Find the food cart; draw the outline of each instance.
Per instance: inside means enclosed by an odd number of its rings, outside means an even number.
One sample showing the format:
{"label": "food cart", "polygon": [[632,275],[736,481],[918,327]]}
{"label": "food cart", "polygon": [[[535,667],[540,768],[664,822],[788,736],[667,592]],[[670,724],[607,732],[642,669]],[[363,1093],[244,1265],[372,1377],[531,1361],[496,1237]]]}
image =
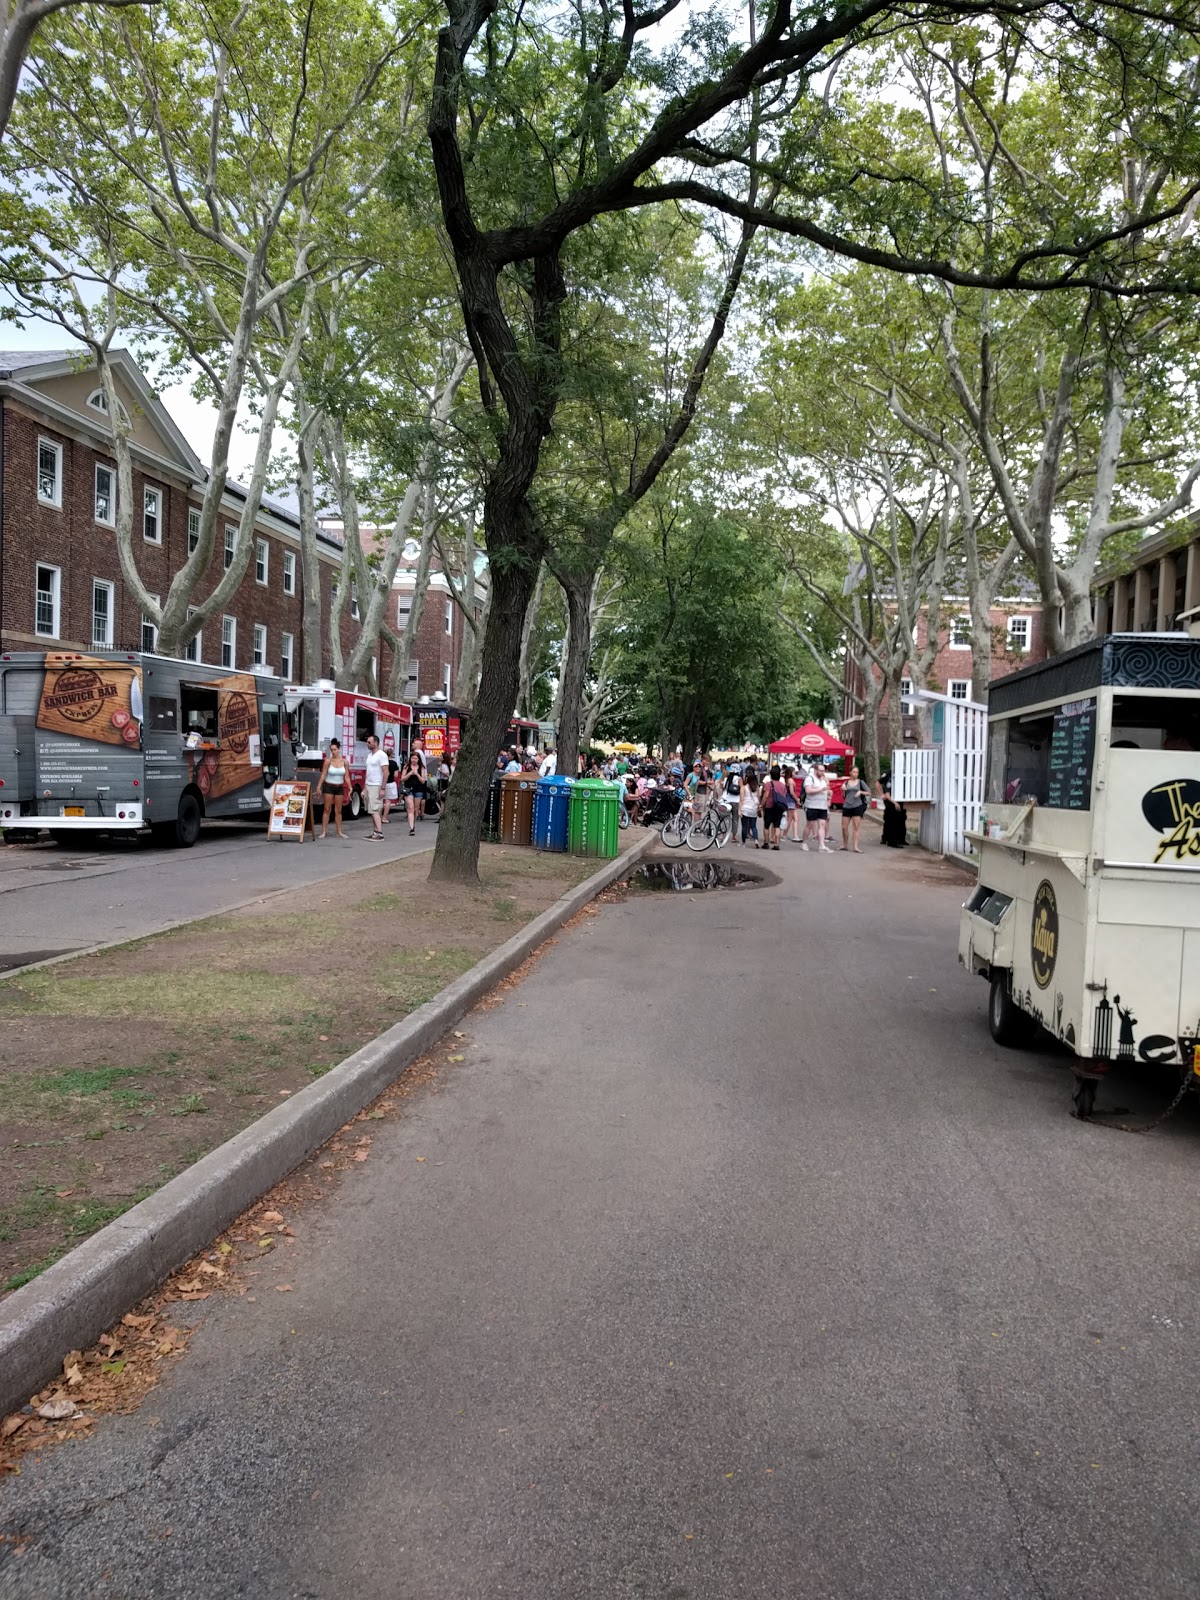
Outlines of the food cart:
{"label": "food cart", "polygon": [[1076,1114],[1091,1114],[1098,1082],[1114,1062],[1177,1065],[1182,1072],[1200,1073],[1200,639],[1181,634],[1111,635],[994,682],[989,695],[988,756],[983,819],[969,836],[980,857],[978,886],[961,912],[959,958],[966,968],[990,981],[988,1024],[997,1043],[1019,1045],[1045,1029],[1076,1054]]}

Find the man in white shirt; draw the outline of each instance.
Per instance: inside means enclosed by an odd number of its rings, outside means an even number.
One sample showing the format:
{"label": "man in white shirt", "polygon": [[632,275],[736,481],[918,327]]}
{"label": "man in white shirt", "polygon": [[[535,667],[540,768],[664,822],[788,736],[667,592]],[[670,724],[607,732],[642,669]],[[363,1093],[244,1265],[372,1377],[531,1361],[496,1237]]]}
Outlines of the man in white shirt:
{"label": "man in white shirt", "polygon": [[557,758],[555,749],[548,749],[539,766],[539,777],[544,778],[557,773]]}
{"label": "man in white shirt", "polygon": [[367,737],[368,752],[365,764],[365,784],[367,809],[372,818],[373,832],[367,837],[372,840],[383,840],[381,822],[383,789],[387,780],[388,764],[386,755],[380,748],[378,738],[372,734]]}

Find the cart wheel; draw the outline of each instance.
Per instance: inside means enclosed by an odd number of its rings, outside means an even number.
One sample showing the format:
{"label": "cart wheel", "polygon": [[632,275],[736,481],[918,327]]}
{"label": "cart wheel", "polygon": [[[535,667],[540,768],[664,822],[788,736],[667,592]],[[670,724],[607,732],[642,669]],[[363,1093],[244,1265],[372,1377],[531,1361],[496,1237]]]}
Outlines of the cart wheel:
{"label": "cart wheel", "polygon": [[1007,969],[993,974],[989,996],[988,1015],[989,1030],[994,1041],[1002,1046],[1013,1048],[1027,1044],[1032,1032],[1032,1021],[1014,1004],[1011,994],[1011,974]]}
{"label": "cart wheel", "polygon": [[1076,1075],[1073,1098],[1074,1110],[1073,1115],[1080,1119],[1089,1119],[1093,1112],[1098,1084],[1096,1079],[1083,1077]]}

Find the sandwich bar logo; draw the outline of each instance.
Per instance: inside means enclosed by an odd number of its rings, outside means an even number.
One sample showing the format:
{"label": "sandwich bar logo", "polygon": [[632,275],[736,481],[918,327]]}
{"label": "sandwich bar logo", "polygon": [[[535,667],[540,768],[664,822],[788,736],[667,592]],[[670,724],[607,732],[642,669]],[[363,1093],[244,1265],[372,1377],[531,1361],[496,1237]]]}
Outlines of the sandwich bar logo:
{"label": "sandwich bar logo", "polygon": [[74,723],[86,723],[98,714],[106,700],[116,699],[119,693],[115,683],[103,681],[98,673],[88,668],[72,668],[59,673],[53,685],[47,685],[43,695],[43,705],[46,710],[54,712]]}
{"label": "sandwich bar logo", "polygon": [[1142,799],[1142,811],[1147,821],[1161,836],[1153,859],[1156,864],[1168,859],[1181,863],[1193,862],[1200,858],[1200,781],[1193,778],[1179,778],[1156,786],[1145,793]]}
{"label": "sandwich bar logo", "polygon": [[1059,923],[1056,900],[1052,885],[1045,879],[1038,886],[1034,899],[1031,932],[1031,961],[1034,980],[1039,988],[1046,989],[1049,985],[1056,965],[1059,933]]}

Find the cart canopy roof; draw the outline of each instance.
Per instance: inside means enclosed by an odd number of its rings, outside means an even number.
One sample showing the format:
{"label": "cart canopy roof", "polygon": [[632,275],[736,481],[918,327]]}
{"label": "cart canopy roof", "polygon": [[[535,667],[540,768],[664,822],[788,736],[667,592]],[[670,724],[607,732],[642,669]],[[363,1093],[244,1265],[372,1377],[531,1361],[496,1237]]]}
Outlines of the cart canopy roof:
{"label": "cart canopy roof", "polygon": [[1081,697],[1102,686],[1126,689],[1200,689],[1200,641],[1186,634],[1112,634],[995,680],[990,686],[988,704],[990,716],[1005,716],[1027,707]]}

